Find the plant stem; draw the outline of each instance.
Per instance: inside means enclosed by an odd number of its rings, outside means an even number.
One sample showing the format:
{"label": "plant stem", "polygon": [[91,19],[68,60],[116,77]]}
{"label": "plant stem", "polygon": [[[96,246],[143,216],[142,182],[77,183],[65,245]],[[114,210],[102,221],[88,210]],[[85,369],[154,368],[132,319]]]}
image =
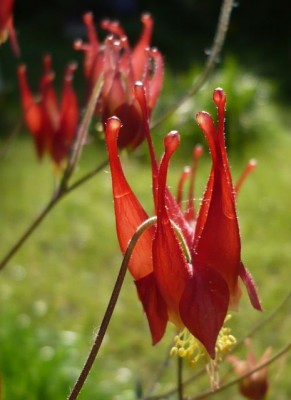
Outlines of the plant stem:
{"label": "plant stem", "polygon": [[66,185],[72,175],[79,160],[81,155],[81,151],[86,140],[87,135],[90,124],[96,107],[96,104],[101,92],[103,83],[103,73],[96,81],[94,88],[87,104],[86,110],[81,123],[78,129],[75,141],[74,141],[68,161],[67,166],[64,172],[62,182],[61,184]]}
{"label": "plant stem", "polygon": [[183,360],[182,358],[178,356],[177,359],[177,380],[178,394],[178,398],[179,400],[183,400],[183,377],[182,379],[183,373]]}
{"label": "plant stem", "polygon": [[98,173],[108,164],[108,160],[105,160],[98,166],[92,171],[85,175],[75,182],[69,186],[65,186],[61,183],[51,199],[48,203],[40,213],[33,221],[28,227],[25,231],[17,240],[0,262],[0,271],[5,267],[8,262],[17,252],[41,223],[55,206],[57,205],[62,198],[94,176]]}
{"label": "plant stem", "polygon": [[86,380],[95,360],[100,348],[116,305],[125,276],[130,258],[137,242],[140,237],[144,232],[147,229],[156,223],[156,217],[152,217],[141,224],[135,233],[132,237],[124,254],[123,260],[110,299],[106,310],[99,329],[95,338],[94,342],[87,359],[81,372],[79,377],[76,382],[72,391],[67,400],[76,400]]}
{"label": "plant stem", "polygon": [[60,194],[56,194],[58,195],[54,196],[41,212],[34,220],[29,226],[26,230],[15,243],[1,261],[0,264],[0,271],[5,267],[8,262],[12,257],[22,246],[31,235],[34,231],[41,223],[62,197],[62,195]]}
{"label": "plant stem", "polygon": [[187,93],[175,104],[171,107],[159,118],[152,124],[152,128],[156,127],[166,119],[182,105],[192,96],[197,93],[207,80],[215,65],[220,52],[223,46],[228,28],[232,9],[233,8],[234,0],[224,0],[221,8],[216,31],[213,41],[211,49],[203,71],[199,76]]}
{"label": "plant stem", "polygon": [[166,351],[166,354],[164,359],[159,366],[154,378],[149,386],[148,390],[147,391],[147,395],[143,396],[142,399],[145,400],[150,397],[153,392],[163,373],[166,368],[168,367],[170,358],[170,351],[173,346],[172,342],[171,342]]}
{"label": "plant stem", "polygon": [[285,346],[285,347],[275,354],[275,355],[265,362],[257,366],[257,367],[235,379],[234,379],[223,385],[214,391],[207,391],[196,396],[190,399],[193,400],[200,400],[211,397],[236,384],[248,377],[254,373],[266,367],[271,364],[277,360],[285,354],[291,349],[291,342]]}

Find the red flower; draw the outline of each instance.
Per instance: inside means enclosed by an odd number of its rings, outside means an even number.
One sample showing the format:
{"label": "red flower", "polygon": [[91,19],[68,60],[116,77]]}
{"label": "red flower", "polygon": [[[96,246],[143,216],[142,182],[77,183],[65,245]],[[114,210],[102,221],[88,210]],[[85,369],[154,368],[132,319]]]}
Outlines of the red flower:
{"label": "red flower", "polygon": [[12,14],[13,10],[14,0],[1,0],[0,5],[0,44],[4,42],[9,36],[14,53],[18,56],[20,52],[15,32],[13,22],[13,16]]}
{"label": "red flower", "polygon": [[[197,114],[197,120],[207,140],[212,158],[212,167],[198,216],[188,210],[192,207],[191,201],[184,213],[166,185],[168,167],[171,158],[179,144],[179,136],[177,132],[170,132],[165,139],[165,151],[159,166],[156,160],[148,129],[147,136],[152,162],[153,191],[157,222],[155,227],[148,230],[138,241],[129,264],[129,269],[135,281],[140,299],[146,312],[154,344],[162,338],[168,319],[180,330],[187,328],[190,333],[202,343],[211,357],[215,358],[217,339],[229,308],[237,308],[240,298],[239,277],[243,281],[247,288],[252,305],[260,310],[260,304],[252,278],[241,262],[240,247],[240,238],[235,206],[234,191],[224,141],[224,122],[225,96],[222,89],[215,89],[213,99],[218,108],[218,127],[215,126],[209,114],[203,112]],[[117,118],[108,119],[106,135],[111,171],[117,230],[121,250],[124,252],[131,237],[141,223],[145,221],[148,217],[126,180],[118,157],[117,140],[121,124]],[[136,96],[143,111],[146,116],[146,101],[142,86],[136,84]],[[186,353],[192,354],[192,348],[187,347]],[[201,150],[194,156],[199,159]]]}
{"label": "red flower", "polygon": [[93,22],[93,17],[91,13],[86,13],[83,18],[88,34],[88,43],[82,43],[79,39],[75,44],[75,48],[84,50],[84,72],[88,86],[88,94],[90,94],[95,83],[99,79],[103,79],[103,85],[96,112],[100,114],[104,126],[108,118],[114,115],[119,117],[123,122],[118,141],[119,148],[127,148],[134,149],[144,140],[145,136],[143,121],[143,114],[134,93],[134,85],[136,81],[142,81],[146,89],[148,112],[150,116],[158,98],[162,86],[163,72],[163,60],[157,49],[149,49],[153,26],[153,21],[149,14],[144,14],[141,19],[144,26],[141,36],[135,47],[131,49],[121,26],[116,22],[105,20],[100,25],[110,33],[102,44],[99,40]]}
{"label": "red flower", "polygon": [[73,74],[76,68],[76,63],[70,63],[65,71],[62,94],[60,104],[58,103],[55,91],[53,85],[54,74],[51,67],[51,57],[47,54],[43,59],[44,72],[40,80],[40,97],[38,101],[33,96],[27,82],[26,66],[22,64],[18,68],[18,74],[24,118],[27,127],[33,136],[35,141],[37,156],[41,159],[45,153],[48,153],[56,164],[59,165],[66,159],[76,133],[79,117],[79,109],[76,95],[72,87]]}
{"label": "red flower", "polygon": [[[263,400],[266,396],[268,389],[268,371],[266,367],[265,367],[252,374],[239,382],[239,388],[240,392],[245,398],[253,400]],[[256,368],[260,365],[265,363],[269,359],[271,352],[271,348],[266,349],[259,361],[257,359],[253,352],[250,339],[245,340],[247,348],[248,346],[248,351],[246,360],[242,360],[237,357],[233,355],[228,356],[227,358],[231,363],[238,377],[242,376]]]}

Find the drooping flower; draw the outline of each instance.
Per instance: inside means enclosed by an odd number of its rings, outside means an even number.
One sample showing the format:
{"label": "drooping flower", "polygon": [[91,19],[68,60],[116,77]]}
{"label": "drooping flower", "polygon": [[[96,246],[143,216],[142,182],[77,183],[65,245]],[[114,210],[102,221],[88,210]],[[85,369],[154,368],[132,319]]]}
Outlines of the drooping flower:
{"label": "drooping flower", "polygon": [[37,154],[40,159],[47,153],[52,159],[56,165],[61,166],[62,162],[66,159],[75,136],[79,119],[79,110],[77,98],[72,85],[73,75],[76,68],[76,64],[72,62],[67,67],[64,76],[63,87],[60,101],[59,103],[53,86],[54,74],[52,70],[51,57],[47,54],[43,59],[43,74],[40,80],[39,97],[37,100],[33,95],[28,84],[26,66],[23,64],[18,67],[18,75],[24,119],[27,128],[34,138]]}
{"label": "drooping flower", "polygon": [[[153,196],[157,220],[156,225],[147,231],[139,240],[129,263],[129,269],[135,281],[138,293],[148,320],[154,345],[163,337],[168,320],[172,322],[181,333],[176,339],[178,355],[193,358],[199,358],[200,347],[206,350],[212,359],[232,345],[233,338],[223,326],[229,308],[237,308],[240,297],[239,278],[243,281],[248,291],[252,305],[260,311],[261,307],[252,278],[241,262],[241,251],[240,238],[235,206],[235,196],[224,141],[224,115],[226,98],[222,89],[215,89],[213,98],[218,110],[218,126],[215,126],[209,114],[203,112],[197,114],[197,120],[207,140],[212,159],[212,166],[203,199],[197,217],[193,211],[189,212],[193,205],[189,201],[186,210],[181,210],[181,203],[176,201],[167,186],[167,172],[171,158],[178,146],[180,138],[177,132],[170,132],[166,137],[164,143],[165,151],[159,164],[156,159],[149,132],[149,128],[145,129],[152,161]],[[125,178],[118,155],[117,139],[121,125],[120,119],[112,118],[107,121],[106,139],[111,170],[113,194],[118,238],[123,253],[130,239],[140,224],[149,218]],[[142,110],[146,116],[146,103],[143,85],[139,83],[135,87],[136,95]],[[200,345],[192,340],[193,336],[199,341]],[[201,148],[195,156],[200,157]],[[194,189],[190,189],[191,196]]]}
{"label": "drooping flower", "polygon": [[0,45],[7,40],[8,36],[10,39],[13,50],[16,55],[20,55],[20,52],[15,31],[14,29],[13,18],[13,12],[14,0],[1,0],[0,5]]}
{"label": "drooping flower", "polygon": [[[252,400],[261,400],[265,399],[269,387],[268,380],[268,371],[267,366],[255,372],[249,376],[245,378],[239,382],[239,389],[241,394],[246,398]],[[227,357],[228,361],[233,365],[234,370],[238,377],[242,376],[263,364],[269,359],[272,349],[268,347],[259,360],[255,356],[250,339],[246,339],[245,343],[248,349],[247,356],[245,360],[240,359],[234,355],[230,355]]]}
{"label": "drooping flower", "polygon": [[93,17],[91,13],[87,13],[82,17],[87,28],[88,44],[79,40],[75,42],[75,48],[84,51],[84,74],[87,81],[89,95],[99,78],[103,81],[102,91],[95,112],[100,115],[104,127],[108,118],[114,115],[120,118],[123,124],[118,139],[119,148],[134,149],[145,139],[145,135],[142,112],[135,96],[134,85],[136,81],[142,81],[146,89],[146,95],[149,118],[155,106],[162,86],[163,74],[163,61],[160,52],[156,49],[150,49],[150,42],[152,34],[153,20],[149,14],[142,15],[143,31],[139,40],[133,49],[129,45],[128,40],[121,26],[116,21],[104,20],[101,24],[102,28],[110,32],[103,43],[100,43],[93,22]]}

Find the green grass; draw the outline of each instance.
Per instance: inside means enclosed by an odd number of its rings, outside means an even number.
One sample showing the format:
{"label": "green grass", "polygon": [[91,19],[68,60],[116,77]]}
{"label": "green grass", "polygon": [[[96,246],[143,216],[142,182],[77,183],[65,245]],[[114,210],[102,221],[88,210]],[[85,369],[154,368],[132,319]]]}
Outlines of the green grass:
{"label": "green grass", "polygon": [[[1,321],[0,326],[0,369],[3,382],[3,399],[62,399],[66,397],[84,361],[105,309],[121,260],[116,239],[108,167],[100,174],[72,193],[59,204],[1,273],[0,284]],[[251,271],[258,285],[266,316],[289,292],[290,248],[290,217],[291,179],[288,161],[291,155],[291,137],[284,132],[277,132],[267,140],[249,147],[238,160],[234,154],[231,158],[233,175],[238,176],[248,158],[255,156],[258,161],[258,168],[246,182],[238,200],[238,206],[243,246],[243,259]],[[164,356],[172,335],[171,327],[162,343],[155,347],[150,345],[150,336],[131,279],[128,275],[103,347],[80,399],[134,399],[136,387],[148,385],[154,372]],[[19,137],[13,144],[5,159],[1,160],[1,201],[0,206],[2,232],[0,255],[4,254],[43,207],[52,192],[54,180],[49,161],[40,164],[36,161],[31,141]],[[291,325],[289,304],[253,338],[258,355],[270,344],[277,352],[289,339]],[[133,155],[123,158],[129,178],[149,213],[152,207],[149,169]],[[291,386],[288,377],[291,371],[286,357],[270,368],[271,382],[270,399],[286,400],[290,398]],[[265,316],[253,311],[244,295],[240,312],[234,315],[232,325],[235,336],[239,339]],[[77,175],[80,176],[103,160],[106,155],[92,146],[85,149]],[[201,164],[198,179],[198,198],[202,194],[209,167],[209,157],[205,155]],[[175,380],[175,363],[172,359],[159,390],[173,387]],[[173,188],[183,165],[179,153],[171,166],[170,184]],[[193,395],[200,388],[206,388],[208,383],[205,379],[187,390]],[[228,396],[236,396],[236,388],[228,391]],[[191,151],[182,156],[190,161]],[[199,131],[193,123],[193,130]]]}

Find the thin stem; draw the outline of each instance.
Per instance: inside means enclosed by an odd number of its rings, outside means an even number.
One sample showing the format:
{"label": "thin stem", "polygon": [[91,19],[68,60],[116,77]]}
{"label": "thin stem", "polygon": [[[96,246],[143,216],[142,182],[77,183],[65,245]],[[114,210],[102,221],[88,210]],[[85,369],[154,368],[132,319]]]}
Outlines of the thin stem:
{"label": "thin stem", "polygon": [[265,325],[285,306],[288,302],[291,297],[291,291],[290,291],[277,307],[271,312],[248,332],[242,339],[235,344],[234,349],[235,350],[243,344],[246,337],[250,337],[252,336]]}
{"label": "thin stem", "polygon": [[12,144],[16,138],[19,133],[20,129],[22,125],[22,121],[18,121],[8,136],[3,146],[0,150],[0,160],[4,159],[6,156]]}
{"label": "thin stem", "polygon": [[103,79],[103,75],[101,75],[96,82],[89,100],[87,106],[84,116],[78,130],[69,158],[66,168],[64,172],[63,177],[61,184],[62,186],[66,186],[66,185],[73,173],[80,157],[82,148],[86,138],[91,120],[95,110],[97,101],[100,95],[102,89]]}
{"label": "thin stem", "polygon": [[193,400],[199,400],[211,397],[236,384],[248,377],[254,373],[266,367],[271,364],[277,360],[285,354],[291,349],[291,342],[286,345],[286,346],[265,362],[259,365],[255,368],[251,370],[237,378],[232,380],[216,389],[215,391],[207,391],[196,396],[190,399]]}
{"label": "thin stem", "polygon": [[[144,397],[143,400],[160,400],[168,398],[172,395],[176,393],[178,389],[176,387],[164,393],[158,395],[148,396]],[[197,374],[195,374],[184,381],[183,384],[184,387],[192,382],[199,377],[205,373],[205,368],[201,368],[200,370],[195,373]]]}
{"label": "thin stem", "polygon": [[106,310],[102,321],[94,342],[87,359],[71,393],[67,399],[70,400],[76,400],[86,380],[95,360],[100,348],[102,343],[110,321],[117,302],[127,269],[129,261],[135,246],[138,240],[144,232],[147,229],[156,223],[156,217],[152,217],[141,224],[135,233],[132,237],[124,254],[124,257],[116,281],[115,285],[113,290]]}
{"label": "thin stem", "polygon": [[214,67],[220,52],[223,46],[228,28],[232,9],[233,7],[234,0],[224,0],[221,9],[216,31],[210,53],[208,58],[206,62],[204,70],[186,94],[175,104],[166,111],[164,115],[163,115],[154,122],[152,127],[155,127],[161,123],[180,107],[190,97],[197,93],[207,80]]}
{"label": "thin stem", "polygon": [[177,357],[177,380],[178,394],[178,398],[179,400],[183,400],[183,377],[182,379],[183,373],[183,360],[181,357]]}
{"label": "thin stem", "polygon": [[58,204],[60,200],[72,191],[77,188],[98,173],[108,164],[108,160],[105,160],[98,166],[93,170],[69,186],[65,187],[62,183],[54,194],[52,198],[39,214],[28,227],[24,232],[17,240],[0,262],[0,271],[5,267],[8,262],[17,252],[42,222],[54,207]]}
{"label": "thin stem", "polygon": [[41,212],[34,220],[29,226],[26,230],[15,243],[1,261],[0,264],[0,271],[5,267],[8,262],[12,257],[22,246],[35,230],[59,201],[61,197],[61,193],[59,193],[55,196],[54,196]]}
{"label": "thin stem", "polygon": [[77,180],[65,189],[65,194],[67,194],[74,190],[86,182],[100,172],[107,164],[108,166],[108,159],[106,159],[99,165],[94,169]]}
{"label": "thin stem", "polygon": [[148,389],[147,391],[147,395],[143,396],[143,400],[145,400],[150,397],[153,392],[154,391],[157,384],[158,383],[159,383],[161,377],[165,369],[168,367],[170,358],[170,351],[173,346],[171,342],[166,351],[166,355],[164,359],[160,365],[151,384],[150,384]]}

